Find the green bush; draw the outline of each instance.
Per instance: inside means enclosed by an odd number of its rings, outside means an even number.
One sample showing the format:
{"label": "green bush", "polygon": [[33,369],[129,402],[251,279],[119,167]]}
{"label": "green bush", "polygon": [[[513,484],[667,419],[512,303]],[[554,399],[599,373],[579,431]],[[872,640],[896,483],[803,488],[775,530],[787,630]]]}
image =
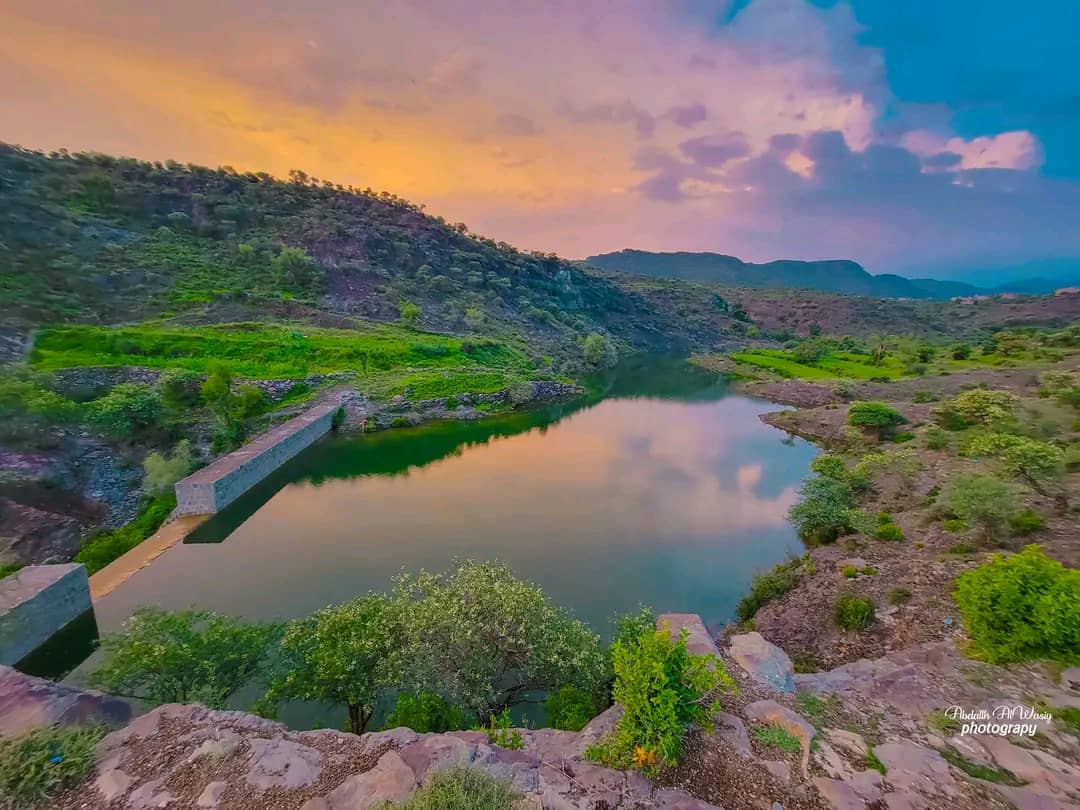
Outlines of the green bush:
{"label": "green bush", "polygon": [[856,531],[863,521],[863,513],[855,507],[851,486],[848,482],[819,475],[815,475],[806,480],[800,490],[801,500],[789,510],[789,519],[794,525],[801,539],[808,544],[831,543],[841,536]]}
{"label": "green bush", "polygon": [[737,607],[738,620],[745,622],[753,618],[759,609],[769,602],[784,595],[794,589],[801,580],[803,572],[803,562],[799,557],[786,562],[777,564],[771,571],[757,575],[752,582],[750,592],[742,598]]}
{"label": "green bush", "polygon": [[961,473],[952,476],[946,483],[941,499],[952,513],[969,525],[981,527],[985,540],[992,540],[998,535],[1007,518],[1018,511],[1016,494],[1012,487],[995,476],[976,473]]}
{"label": "green bush", "polygon": [[641,606],[636,612],[618,615],[613,619],[614,631],[612,643],[620,642],[624,644],[634,643],[643,635],[654,632],[656,628],[656,614],[652,609],[646,606]]}
{"label": "green bush", "polygon": [[868,402],[857,402],[850,406],[848,414],[848,421],[850,425],[875,433],[881,439],[892,437],[897,426],[907,421],[898,411],[884,403],[870,401]]}
{"label": "green bush", "polygon": [[470,727],[470,721],[466,712],[459,707],[455,707],[439,695],[424,692],[417,695],[405,692],[397,696],[395,707],[388,715],[383,728],[407,727],[419,733],[441,733],[449,731],[466,729]]}
{"label": "green bush", "polygon": [[815,458],[811,463],[810,467],[811,471],[828,478],[840,479],[844,479],[847,474],[846,466],[844,461],[841,457],[826,453]]}
{"label": "green bush", "polygon": [[572,731],[580,731],[596,716],[602,712],[604,707],[599,699],[572,685],[566,685],[550,693],[545,703],[548,725],[553,728]]}
{"label": "green bush", "polygon": [[843,593],[837,599],[834,606],[834,620],[839,627],[849,630],[861,630],[867,628],[873,622],[875,609],[873,601],[868,598],[849,593]]}
{"label": "green bush", "polygon": [[613,697],[625,710],[614,733],[586,750],[586,756],[609,767],[626,768],[632,766],[654,775],[661,766],[675,766],[682,755],[685,734],[692,724],[708,724],[710,716],[717,708],[715,693],[719,688],[734,688],[734,683],[716,656],[694,656],[687,651],[685,630],[676,641],[666,627],[640,637],[633,645],[615,644],[613,654],[615,677]]}
{"label": "green bush", "polygon": [[1036,659],[1052,659],[1068,664],[1080,662],[1080,570],[1068,568],[1050,558],[1036,545],[1028,545],[1022,552],[1009,556],[995,553],[986,564],[959,576],[954,594],[975,653],[991,663],[1021,662]]}
{"label": "green bush", "polygon": [[996,423],[1012,418],[1020,399],[1012,392],[975,388],[960,393],[943,402],[934,412],[935,421],[942,427],[951,430],[958,430],[974,425],[987,425]]}
{"label": "green bush", "polygon": [[858,576],[859,570],[856,566],[849,565],[843,567],[841,571],[842,575],[846,578],[855,578]]}
{"label": "green bush", "polygon": [[943,521],[943,528],[950,533],[957,533],[965,531],[969,528],[966,521],[958,518],[950,518]]}
{"label": "green bush", "polygon": [[36,729],[17,738],[0,738],[0,804],[11,810],[39,807],[47,800],[84,780],[94,768],[96,747],[108,730],[103,726],[94,725]]}
{"label": "green bush", "polygon": [[157,391],[147,385],[139,383],[121,383],[113,388],[108,394],[91,402],[88,407],[90,420],[107,433],[118,438],[125,438],[135,436],[159,425],[162,413],[162,403]]}
{"label": "green bush", "polygon": [[764,746],[776,748],[789,753],[800,753],[802,749],[802,743],[800,739],[786,729],[772,725],[756,725],[751,727],[750,734]]}
{"label": "green bush", "polygon": [[156,496],[170,492],[175,483],[189,473],[194,467],[195,461],[189,440],[181,440],[173,449],[169,457],[157,451],[151,452],[144,461],[145,478],[144,487],[149,494]]}
{"label": "green bush", "polygon": [[937,426],[932,426],[926,430],[926,443],[928,449],[937,450],[942,450],[947,449],[950,445],[950,440],[948,432]]}
{"label": "green bush", "polygon": [[380,810],[470,810],[514,810],[520,797],[511,785],[479,769],[461,766],[438,771],[404,803],[383,806]]}
{"label": "green bush", "polygon": [[1015,536],[1027,536],[1042,528],[1045,524],[1044,520],[1040,514],[1029,508],[1021,511],[1009,517],[1007,520],[1011,533]]}
{"label": "green bush", "polygon": [[74,561],[86,565],[89,574],[95,573],[124,554],[150,536],[159,528],[176,506],[175,494],[169,490],[160,495],[142,502],[138,516],[132,521],[117,529],[101,531],[91,536],[74,557]]}
{"label": "green bush", "polygon": [[512,750],[520,750],[524,748],[524,742],[520,731],[513,727],[509,707],[498,714],[492,713],[489,718],[488,725],[480,729],[487,733],[490,742],[495,745]]}
{"label": "green bush", "polygon": [[879,540],[890,542],[900,542],[904,541],[905,537],[900,527],[893,523],[888,523],[877,526],[875,530],[875,537]]}

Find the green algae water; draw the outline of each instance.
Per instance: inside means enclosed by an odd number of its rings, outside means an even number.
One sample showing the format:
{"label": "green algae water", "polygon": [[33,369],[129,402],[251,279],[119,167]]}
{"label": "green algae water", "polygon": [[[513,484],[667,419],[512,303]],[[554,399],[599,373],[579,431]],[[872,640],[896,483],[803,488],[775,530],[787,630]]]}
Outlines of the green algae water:
{"label": "green algae water", "polygon": [[718,377],[676,361],[645,359],[591,382],[590,395],[577,401],[471,422],[448,422],[366,435],[331,436],[313,446],[95,605],[101,630],[115,630],[137,606],[154,604],[173,609],[192,606],[255,619],[288,619],[387,586],[399,570],[443,570],[462,558],[505,561],[522,577],[540,584],[551,598],[607,636],[610,616],[646,604],[661,612],[697,612],[714,627],[731,619],[754,574],[802,550],[785,516],[816,449],[760,422],[759,415],[778,406],[732,393]]}

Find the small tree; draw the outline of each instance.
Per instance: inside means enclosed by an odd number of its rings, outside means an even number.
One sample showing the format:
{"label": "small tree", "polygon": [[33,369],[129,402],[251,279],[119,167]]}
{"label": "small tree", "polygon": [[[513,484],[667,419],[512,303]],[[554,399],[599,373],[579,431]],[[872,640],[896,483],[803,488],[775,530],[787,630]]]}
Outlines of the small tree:
{"label": "small tree", "polygon": [[152,495],[159,495],[171,490],[174,484],[189,473],[193,469],[195,461],[190,442],[186,439],[179,442],[173,449],[171,455],[167,456],[157,451],[151,452],[144,461],[145,478],[144,485],[146,491]]}
{"label": "small tree", "polygon": [[90,419],[108,433],[117,437],[131,437],[157,426],[160,421],[162,410],[161,400],[156,391],[148,385],[137,383],[120,383],[107,394],[89,404]]}
{"label": "small tree", "polygon": [[1037,545],[1029,545],[1021,553],[1010,556],[995,553],[989,562],[960,576],[954,594],[973,648],[980,656],[993,663],[1005,663],[1047,658],[1069,664],[1080,662],[1080,570],[1066,568],[1060,563],[1047,557]]}
{"label": "small tree", "polygon": [[907,421],[897,410],[881,402],[860,402],[850,405],[848,419],[850,425],[875,433],[879,439],[889,438],[894,434],[897,426]]}
{"label": "small tree", "polygon": [[102,666],[91,674],[91,683],[105,691],[134,696],[156,703],[197,701],[212,707],[222,707],[235,691],[246,684],[258,673],[269,643],[277,630],[273,625],[247,623],[214,613],[194,610],[169,612],[153,607],[144,607],[136,611],[125,625],[123,632],[104,636],[100,643],[105,656]]}
{"label": "small tree", "polygon": [[402,324],[413,329],[418,322],[421,311],[418,305],[412,302],[403,299],[399,304],[399,314]]}
{"label": "small tree", "polygon": [[942,492],[941,500],[956,516],[973,526],[980,526],[986,540],[990,541],[997,537],[1008,518],[1018,510],[1017,498],[1012,488],[1002,480],[992,475],[973,473],[957,474],[947,482]]}
{"label": "small tree", "polygon": [[969,444],[967,450],[971,455],[992,457],[998,459],[1007,473],[1025,482],[1037,492],[1047,497],[1056,497],[1047,490],[1047,486],[1061,482],[1065,472],[1065,455],[1062,449],[1051,443],[1012,434],[993,433],[976,437]]}
{"label": "small tree", "polygon": [[317,272],[317,266],[310,256],[301,248],[283,246],[278,254],[271,259],[271,271],[275,284],[282,288],[297,290],[305,290],[311,287],[316,278]]}
{"label": "small tree", "polygon": [[942,403],[934,412],[935,420],[943,427],[955,430],[974,425],[988,425],[1008,419],[1014,415],[1019,399],[1016,395],[1010,392],[976,388],[961,392]]}
{"label": "small tree", "polygon": [[789,518],[796,528],[801,539],[812,544],[833,542],[840,536],[856,531],[862,521],[862,513],[855,507],[850,486],[846,481],[820,475],[815,475],[805,481],[800,491],[801,500],[790,509]]}
{"label": "small tree", "polygon": [[309,617],[289,622],[280,645],[280,658],[265,698],[266,704],[273,706],[285,700],[312,700],[343,705],[347,708],[350,731],[360,735],[366,730],[378,699],[387,689],[400,683],[402,642],[400,616],[390,598],[373,594],[321,610]]}
{"label": "small tree", "polygon": [[582,346],[584,359],[587,364],[594,367],[601,367],[608,364],[609,355],[611,351],[608,338],[604,335],[599,333],[591,333],[585,339]]}
{"label": "small tree", "polygon": [[418,692],[426,691],[441,694],[451,703],[469,708],[481,723],[534,693],[572,684],[588,693],[598,692],[604,680],[605,662],[598,637],[585,625],[550,604],[540,587],[518,580],[504,564],[469,562],[446,574],[401,575],[395,582],[395,593],[404,627],[402,643],[410,666],[406,674],[406,685]]}

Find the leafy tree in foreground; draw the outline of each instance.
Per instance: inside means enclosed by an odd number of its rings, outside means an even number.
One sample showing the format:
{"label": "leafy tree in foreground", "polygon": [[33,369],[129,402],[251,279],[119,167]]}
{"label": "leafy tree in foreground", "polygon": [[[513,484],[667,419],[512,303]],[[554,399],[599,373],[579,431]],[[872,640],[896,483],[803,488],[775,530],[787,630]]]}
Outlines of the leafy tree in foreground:
{"label": "leafy tree in foreground", "polygon": [[135,696],[157,703],[198,701],[212,707],[222,707],[233,693],[257,674],[276,628],[271,625],[247,623],[214,613],[194,610],[174,612],[148,607],[137,610],[125,625],[124,632],[103,636],[101,646],[105,655],[104,664],[91,675],[92,684],[109,692]]}
{"label": "leafy tree in foreground", "polygon": [[1080,662],[1080,570],[1067,568],[1046,556],[1037,545],[1029,545],[1020,553],[1009,556],[996,554],[983,566],[963,573],[958,579],[954,594],[975,653],[993,663],[1004,663],[1046,658],[1069,664]]}
{"label": "leafy tree in foreground", "polygon": [[941,501],[958,517],[970,525],[981,527],[986,540],[990,541],[997,537],[1009,517],[1019,510],[1015,492],[1007,483],[992,475],[972,473],[954,475],[946,484],[941,495]]}
{"label": "leafy tree in foreground", "polygon": [[605,662],[598,638],[587,626],[551,604],[538,586],[516,579],[505,564],[468,562],[447,574],[403,574],[395,581],[395,596],[404,628],[404,655],[410,666],[405,678],[412,689],[439,693],[454,704],[469,708],[481,723],[508,707],[529,698],[530,694],[572,684],[589,693],[598,692],[604,680]]}
{"label": "leafy tree in foreground", "polygon": [[377,701],[384,691],[399,684],[401,677],[401,626],[398,612],[390,597],[372,594],[337,606],[325,608],[308,617],[293,621],[287,627],[280,644],[280,658],[265,699],[266,703],[274,705],[286,700],[313,700],[344,705],[348,712],[350,730],[356,734],[364,733],[372,716]]}

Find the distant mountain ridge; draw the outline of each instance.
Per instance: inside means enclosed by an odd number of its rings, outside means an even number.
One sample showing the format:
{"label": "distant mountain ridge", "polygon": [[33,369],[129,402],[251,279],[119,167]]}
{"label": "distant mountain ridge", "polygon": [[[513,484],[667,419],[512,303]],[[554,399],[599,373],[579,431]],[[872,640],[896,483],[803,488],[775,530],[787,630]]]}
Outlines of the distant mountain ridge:
{"label": "distant mountain ridge", "polygon": [[980,287],[964,282],[933,279],[911,279],[893,274],[872,275],[854,261],[841,259],[812,261],[780,260],[759,264],[746,262],[734,256],[705,252],[682,252],[660,253],[627,249],[621,251],[591,256],[584,260],[586,264],[606,270],[656,277],[758,288],[794,287],[837,293],[889,298],[925,298],[946,299],[961,296],[987,295],[1008,292],[1037,295],[1051,293],[1066,283],[1038,278],[1017,280],[991,288]]}

